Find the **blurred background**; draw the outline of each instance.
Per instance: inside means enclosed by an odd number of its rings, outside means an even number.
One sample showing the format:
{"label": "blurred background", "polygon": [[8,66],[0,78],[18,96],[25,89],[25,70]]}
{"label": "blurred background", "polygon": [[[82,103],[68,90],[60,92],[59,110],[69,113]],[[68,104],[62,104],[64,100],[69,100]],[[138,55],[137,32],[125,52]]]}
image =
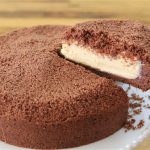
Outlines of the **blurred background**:
{"label": "blurred background", "polygon": [[42,24],[75,24],[75,23],[83,21],[96,19],[100,18],[104,18],[111,19],[109,18],[126,19],[131,19],[138,20],[150,25],[150,0],[0,0],[0,33],[8,32],[17,28]]}
{"label": "blurred background", "polygon": [[[104,19],[128,19],[137,20],[149,25],[150,25],[150,0],[0,0],[0,34],[1,34],[23,27],[27,27],[36,25],[51,24],[65,24],[72,25],[76,23],[89,20],[93,20],[101,18]],[[150,150],[150,137],[149,137],[137,147],[136,150]]]}

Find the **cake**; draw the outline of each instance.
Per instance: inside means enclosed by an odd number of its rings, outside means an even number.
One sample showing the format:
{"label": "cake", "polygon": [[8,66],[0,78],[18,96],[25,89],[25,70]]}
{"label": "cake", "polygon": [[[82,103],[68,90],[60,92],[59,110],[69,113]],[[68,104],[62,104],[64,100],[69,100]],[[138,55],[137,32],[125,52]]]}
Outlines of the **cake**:
{"label": "cake", "polygon": [[141,90],[146,90],[150,89],[150,28],[140,23],[129,21],[121,20],[123,21],[111,20],[99,20],[95,21],[92,21],[81,23],[69,28],[64,35],[62,42],[62,46],[61,53],[65,58],[93,69],[99,74],[106,77],[116,80],[119,80],[131,84],[136,87],[143,89]]}
{"label": "cake", "polygon": [[128,98],[126,93],[111,80],[99,76],[79,65],[66,60],[60,56],[59,52],[61,48],[61,41],[63,33],[70,27],[64,26],[39,26],[35,27],[22,29],[0,36],[0,116],[0,140],[13,145],[30,148],[39,149],[48,149],[65,148],[79,146],[97,141],[110,135],[117,131],[125,124],[128,111]]}

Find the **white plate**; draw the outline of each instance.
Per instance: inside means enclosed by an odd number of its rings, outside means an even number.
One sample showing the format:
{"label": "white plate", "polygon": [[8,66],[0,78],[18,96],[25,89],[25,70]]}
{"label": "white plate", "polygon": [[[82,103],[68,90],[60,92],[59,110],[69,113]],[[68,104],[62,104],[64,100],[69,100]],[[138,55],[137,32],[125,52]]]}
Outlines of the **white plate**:
{"label": "white plate", "polygon": [[[150,109],[149,109],[142,107],[142,112],[141,114],[134,117],[136,119],[136,123],[138,123],[142,118],[145,122],[145,123],[143,127],[134,131],[129,131],[125,133],[125,129],[123,129],[123,128],[114,134],[110,136],[109,137],[94,143],[76,148],[68,149],[66,150],[128,150],[134,147],[146,137],[150,132],[150,121],[149,117],[150,113]],[[141,97],[143,97],[145,101],[143,104],[150,104],[150,99],[147,97],[150,96],[150,90],[145,92],[143,92],[139,89],[132,87],[131,88],[128,92],[128,94],[130,97],[132,93],[135,93]],[[6,144],[2,142],[0,142],[0,150],[28,150],[26,149],[20,148]],[[129,85],[121,83],[118,83],[118,85],[122,86],[125,90],[127,89]]]}

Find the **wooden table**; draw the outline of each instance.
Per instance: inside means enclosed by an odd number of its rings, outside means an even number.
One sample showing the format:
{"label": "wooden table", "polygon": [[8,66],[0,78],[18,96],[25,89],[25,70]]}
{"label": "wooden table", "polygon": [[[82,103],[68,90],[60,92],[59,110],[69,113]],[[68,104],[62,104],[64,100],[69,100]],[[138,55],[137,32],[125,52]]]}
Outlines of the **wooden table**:
{"label": "wooden table", "polygon": [[[96,19],[101,18],[105,18],[109,19],[113,18],[118,19],[128,19],[137,20],[145,23],[150,25],[150,0],[0,0],[0,33],[5,33],[9,31],[23,27],[27,27],[36,25],[53,24],[67,24],[72,25],[79,22],[83,21]],[[150,150],[150,136],[142,143],[135,150]]]}

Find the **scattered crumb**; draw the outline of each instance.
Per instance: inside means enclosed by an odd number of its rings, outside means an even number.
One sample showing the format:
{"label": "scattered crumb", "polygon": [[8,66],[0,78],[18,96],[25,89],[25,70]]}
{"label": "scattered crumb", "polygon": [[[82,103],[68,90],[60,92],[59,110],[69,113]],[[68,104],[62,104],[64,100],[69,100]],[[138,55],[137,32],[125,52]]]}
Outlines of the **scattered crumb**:
{"label": "scattered crumb", "polygon": [[130,119],[132,120],[128,120],[125,125],[124,128],[126,129],[125,132],[128,132],[126,131],[133,129],[131,130],[135,130],[135,128],[134,124],[136,120],[134,119]]}
{"label": "scattered crumb", "polygon": [[142,111],[141,107],[140,109],[133,110],[135,116],[136,115],[137,115],[141,113]]}
{"label": "scattered crumb", "polygon": [[[139,129],[143,127],[145,122],[143,121],[145,120],[140,120],[139,123],[134,123],[137,121],[134,118],[135,115],[140,115],[142,112],[142,105],[145,108],[150,109],[150,104],[147,104],[143,105],[145,102],[144,98],[141,97],[135,93],[134,93],[129,97],[130,99],[129,106],[130,110],[128,111],[130,111],[128,117],[127,116],[127,121],[124,127],[125,128],[125,132],[129,131],[130,130],[134,130]],[[129,91],[131,87],[129,86],[126,91],[127,92]],[[148,96],[149,101],[150,100],[150,96]],[[150,121],[150,115],[148,116],[149,118]]]}
{"label": "scattered crumb", "polygon": [[139,129],[143,127],[145,122],[143,121],[145,120],[140,120],[140,122],[136,125],[133,124],[137,121],[134,119],[130,119],[132,120],[128,120],[125,125],[124,128],[125,128],[125,132],[129,131],[130,130],[134,130]]}
{"label": "scattered crumb", "polygon": [[[134,118],[135,115],[140,115],[142,112],[142,104],[144,101],[144,99],[138,95],[135,94],[135,93],[130,95],[132,96],[128,98],[130,98],[131,99],[129,105],[130,111],[131,111],[127,118],[127,121],[124,127],[125,128],[125,132],[126,132],[130,130],[134,130],[142,128],[144,125],[144,120],[139,120],[141,121],[137,124],[135,123],[136,121]],[[149,106],[144,106],[147,107]],[[150,120],[150,115],[149,118]]]}
{"label": "scattered crumb", "polygon": [[130,102],[129,107],[135,109],[133,108],[141,107],[141,104],[139,103],[131,103]]}
{"label": "scattered crumb", "polygon": [[132,115],[128,115],[128,117],[126,118],[131,119],[132,117]]}
{"label": "scattered crumb", "polygon": [[129,85],[126,91],[127,93],[131,88],[131,86]]}
{"label": "scattered crumb", "polygon": [[134,92],[133,95],[132,93],[130,98],[136,101],[143,101],[143,98],[141,96],[140,98],[138,94],[137,96]]}
{"label": "scattered crumb", "polygon": [[137,126],[138,130],[139,129],[143,127],[145,122],[143,121],[145,120],[140,120],[140,121]]}
{"label": "scattered crumb", "polygon": [[142,107],[144,107],[148,109],[150,109],[150,104],[147,104]]}

